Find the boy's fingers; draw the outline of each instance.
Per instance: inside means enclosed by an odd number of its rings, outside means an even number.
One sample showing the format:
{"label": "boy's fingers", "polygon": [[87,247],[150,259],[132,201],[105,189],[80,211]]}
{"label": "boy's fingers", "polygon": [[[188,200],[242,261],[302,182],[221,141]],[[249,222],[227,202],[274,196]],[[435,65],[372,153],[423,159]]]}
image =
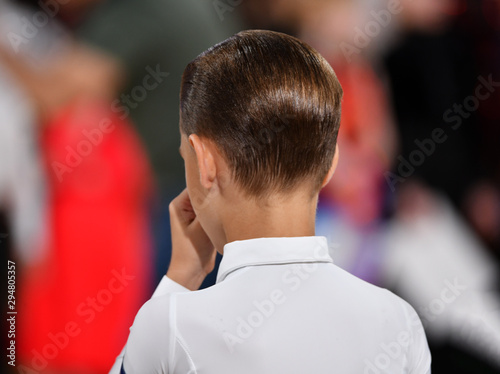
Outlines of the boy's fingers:
{"label": "boy's fingers", "polygon": [[184,189],[180,194],[171,201],[169,208],[172,211],[177,212],[181,209],[182,209],[185,204],[184,202],[187,198],[189,201],[189,195],[188,197],[187,189]]}
{"label": "boy's fingers", "polygon": [[177,197],[173,199],[169,207],[170,214],[174,215],[180,219],[180,220],[184,221],[188,224],[193,221],[196,216],[192,207],[187,190],[188,189],[184,189]]}

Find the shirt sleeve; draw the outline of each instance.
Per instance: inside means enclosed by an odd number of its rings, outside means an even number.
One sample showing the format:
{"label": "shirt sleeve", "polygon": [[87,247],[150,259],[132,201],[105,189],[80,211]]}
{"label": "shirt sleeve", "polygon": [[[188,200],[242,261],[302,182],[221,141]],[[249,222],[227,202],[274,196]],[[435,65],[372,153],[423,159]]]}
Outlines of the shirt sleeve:
{"label": "shirt sleeve", "polygon": [[143,305],[137,314],[130,330],[130,334],[126,344],[117,358],[109,374],[121,374],[168,373],[168,355],[170,344],[170,330],[169,326],[170,306],[170,294],[180,292],[190,292],[188,289],[175,282],[168,277],[164,276],[154,292],[151,299]]}

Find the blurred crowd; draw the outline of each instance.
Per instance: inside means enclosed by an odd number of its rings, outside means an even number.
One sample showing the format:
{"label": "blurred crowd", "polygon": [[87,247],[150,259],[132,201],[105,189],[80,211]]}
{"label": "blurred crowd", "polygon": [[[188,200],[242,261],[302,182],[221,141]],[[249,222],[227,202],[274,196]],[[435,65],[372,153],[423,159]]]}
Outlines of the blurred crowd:
{"label": "blurred crowd", "polygon": [[[433,355],[433,373],[500,373],[500,33],[500,0],[177,0],[0,0],[0,244],[2,261],[16,261],[16,369],[5,365],[5,372],[106,374],[125,342],[133,318],[167,268],[170,257],[169,202],[185,187],[183,164],[179,155],[178,98],[181,75],[186,64],[206,48],[246,28],[278,30],[295,36],[315,47],[331,63],[344,89],[343,112],[339,138],[340,162],[336,175],[320,195],[316,233],[328,237],[332,256],[338,265],[366,281],[390,289],[415,307],[424,324]],[[9,347],[6,325],[1,332],[3,352]],[[385,372],[382,363],[369,368],[375,374]],[[215,283],[215,269],[202,287]],[[4,316],[8,304],[2,301]]]}

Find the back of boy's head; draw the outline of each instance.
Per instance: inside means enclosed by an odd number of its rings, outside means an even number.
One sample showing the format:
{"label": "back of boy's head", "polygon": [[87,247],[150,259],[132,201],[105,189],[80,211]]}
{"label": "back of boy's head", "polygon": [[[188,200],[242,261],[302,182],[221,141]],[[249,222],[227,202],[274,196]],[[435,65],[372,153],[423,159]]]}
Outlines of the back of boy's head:
{"label": "back of boy's head", "polygon": [[335,152],[340,121],[342,89],[333,70],[323,57],[311,47],[295,38],[281,33],[254,30],[241,32],[202,53],[186,67],[183,75],[180,99],[181,132],[188,136],[194,134],[213,141],[227,162],[234,180],[249,197],[260,197],[275,192],[286,193],[305,182],[309,183],[313,193],[318,192],[325,177],[330,169]]}

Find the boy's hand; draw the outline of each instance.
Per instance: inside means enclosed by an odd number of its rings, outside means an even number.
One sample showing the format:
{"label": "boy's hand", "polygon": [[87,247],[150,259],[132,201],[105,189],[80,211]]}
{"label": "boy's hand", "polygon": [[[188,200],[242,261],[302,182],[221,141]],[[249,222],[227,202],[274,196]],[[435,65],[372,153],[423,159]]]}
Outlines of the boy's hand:
{"label": "boy's hand", "polygon": [[172,245],[172,253],[170,265],[167,274],[168,277],[183,286],[191,290],[197,290],[201,285],[206,276],[213,270],[215,263],[216,252],[210,240],[198,221],[192,206],[186,188],[169,204],[169,209],[171,225]]}

